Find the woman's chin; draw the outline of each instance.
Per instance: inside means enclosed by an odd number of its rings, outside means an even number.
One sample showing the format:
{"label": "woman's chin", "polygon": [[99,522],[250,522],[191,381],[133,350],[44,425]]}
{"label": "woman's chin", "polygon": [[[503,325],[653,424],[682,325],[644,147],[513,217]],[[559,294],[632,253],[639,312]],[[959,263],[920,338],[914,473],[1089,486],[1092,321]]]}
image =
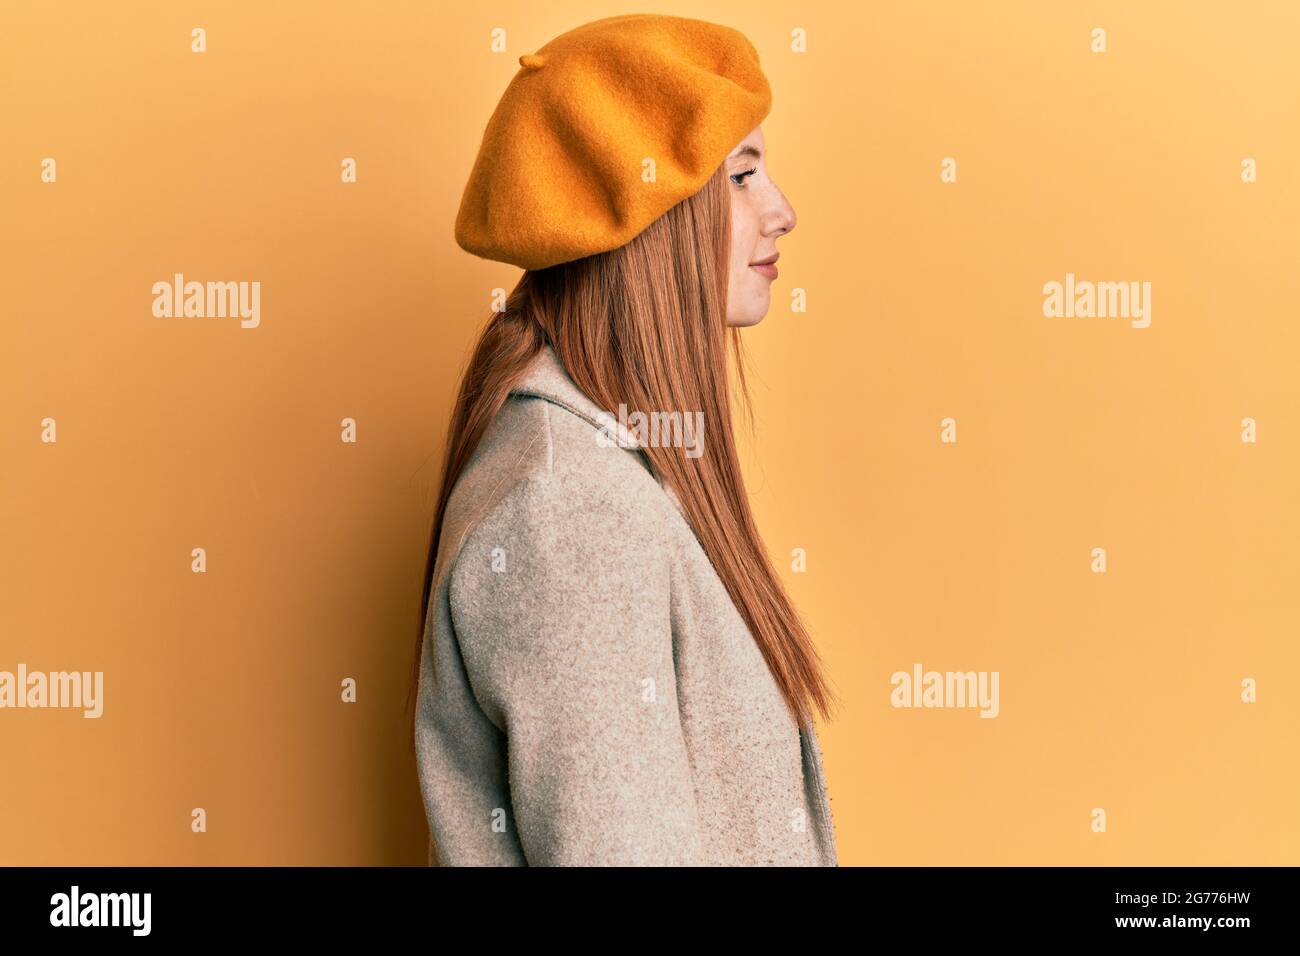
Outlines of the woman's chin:
{"label": "woman's chin", "polygon": [[766,315],[765,309],[763,312],[752,313],[748,313],[736,316],[728,316],[727,323],[728,327],[740,328],[751,327],[760,323]]}

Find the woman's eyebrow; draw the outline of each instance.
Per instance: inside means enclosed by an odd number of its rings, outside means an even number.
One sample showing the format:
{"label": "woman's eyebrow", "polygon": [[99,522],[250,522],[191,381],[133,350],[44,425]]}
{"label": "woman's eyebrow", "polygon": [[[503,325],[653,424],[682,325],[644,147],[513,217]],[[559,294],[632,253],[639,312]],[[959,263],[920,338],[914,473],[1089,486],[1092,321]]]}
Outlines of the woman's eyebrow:
{"label": "woman's eyebrow", "polygon": [[746,145],[733,154],[730,158],[735,159],[747,156],[757,159],[761,159],[761,152],[755,147],[751,145]]}

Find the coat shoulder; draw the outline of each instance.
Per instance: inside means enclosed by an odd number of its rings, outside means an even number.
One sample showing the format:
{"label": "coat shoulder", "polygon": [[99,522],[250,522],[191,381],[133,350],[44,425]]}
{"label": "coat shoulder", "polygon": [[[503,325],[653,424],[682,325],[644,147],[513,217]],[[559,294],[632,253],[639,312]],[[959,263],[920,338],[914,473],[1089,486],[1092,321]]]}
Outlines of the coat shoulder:
{"label": "coat shoulder", "polygon": [[438,555],[439,577],[451,568],[468,538],[484,524],[528,525],[552,522],[575,528],[591,528],[593,523],[574,520],[581,515],[601,515],[611,535],[640,538],[662,527],[668,498],[637,449],[621,448],[605,439],[598,427],[563,406],[537,396],[513,394],[502,406],[458,479],[449,500]]}

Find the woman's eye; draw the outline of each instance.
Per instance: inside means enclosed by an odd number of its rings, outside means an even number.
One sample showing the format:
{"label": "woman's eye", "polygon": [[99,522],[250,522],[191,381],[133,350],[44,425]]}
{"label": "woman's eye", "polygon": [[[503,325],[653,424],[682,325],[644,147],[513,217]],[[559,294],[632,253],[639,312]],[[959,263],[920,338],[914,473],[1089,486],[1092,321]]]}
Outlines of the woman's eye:
{"label": "woman's eye", "polygon": [[745,177],[750,176],[756,173],[756,168],[752,168],[740,173],[730,175],[730,179],[735,185],[743,187],[744,183],[743,181]]}

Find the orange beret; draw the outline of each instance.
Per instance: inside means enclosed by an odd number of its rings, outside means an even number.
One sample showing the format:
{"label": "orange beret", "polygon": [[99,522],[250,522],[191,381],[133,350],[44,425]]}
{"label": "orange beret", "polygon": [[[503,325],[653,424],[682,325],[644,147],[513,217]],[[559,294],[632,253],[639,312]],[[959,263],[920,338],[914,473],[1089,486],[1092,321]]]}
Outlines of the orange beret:
{"label": "orange beret", "polygon": [[737,30],[700,20],[656,14],[634,14],[605,18],[577,27],[519,58],[520,65],[488,123],[456,216],[456,242],[469,253],[529,269],[539,269],[622,246],[680,201],[699,191],[735,146],[767,117],[772,97],[753,45]]}

